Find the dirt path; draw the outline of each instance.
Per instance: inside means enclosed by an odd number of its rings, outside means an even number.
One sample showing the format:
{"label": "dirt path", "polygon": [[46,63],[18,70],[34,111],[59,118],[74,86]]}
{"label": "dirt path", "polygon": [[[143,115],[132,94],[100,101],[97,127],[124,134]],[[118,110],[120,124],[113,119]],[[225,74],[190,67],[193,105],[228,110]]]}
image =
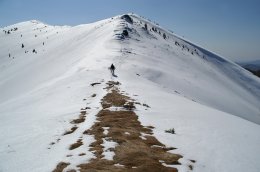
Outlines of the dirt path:
{"label": "dirt path", "polygon": [[[120,92],[119,87],[120,83],[109,81],[106,88],[108,92],[107,95],[103,98],[101,103],[103,108],[97,115],[97,122],[89,129],[84,132],[83,134],[94,135],[95,142],[91,143],[89,152],[90,150],[95,154],[96,158],[92,159],[87,163],[78,165],[81,172],[102,172],[109,171],[122,172],[120,171],[142,172],[146,171],[153,172],[176,172],[178,169],[165,165],[179,165],[178,159],[183,156],[167,152],[175,148],[167,147],[156,139],[153,135],[152,126],[142,126],[138,119],[138,117],[134,111],[135,107],[134,104],[135,104],[134,100]],[[59,167],[61,172],[65,168],[67,164],[58,164],[55,170]]]}

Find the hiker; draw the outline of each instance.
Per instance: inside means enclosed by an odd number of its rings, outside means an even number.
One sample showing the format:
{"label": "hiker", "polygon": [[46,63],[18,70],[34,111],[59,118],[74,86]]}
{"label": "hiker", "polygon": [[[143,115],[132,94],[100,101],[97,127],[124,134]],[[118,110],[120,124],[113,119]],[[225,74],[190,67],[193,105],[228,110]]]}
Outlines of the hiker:
{"label": "hiker", "polygon": [[114,75],[115,67],[112,63],[110,68],[112,75]]}

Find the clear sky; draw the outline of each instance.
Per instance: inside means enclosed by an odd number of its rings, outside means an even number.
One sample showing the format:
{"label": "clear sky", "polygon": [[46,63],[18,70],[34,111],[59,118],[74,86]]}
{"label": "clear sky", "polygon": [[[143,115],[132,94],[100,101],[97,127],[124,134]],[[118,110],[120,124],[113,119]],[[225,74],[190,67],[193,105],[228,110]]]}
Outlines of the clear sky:
{"label": "clear sky", "polygon": [[175,32],[175,33],[220,55],[235,61],[260,60],[260,0],[0,0],[0,27],[4,27],[18,22],[35,19],[53,25],[75,25],[92,22],[111,17],[117,15],[125,13],[133,12],[150,19],[158,23],[162,26]]}

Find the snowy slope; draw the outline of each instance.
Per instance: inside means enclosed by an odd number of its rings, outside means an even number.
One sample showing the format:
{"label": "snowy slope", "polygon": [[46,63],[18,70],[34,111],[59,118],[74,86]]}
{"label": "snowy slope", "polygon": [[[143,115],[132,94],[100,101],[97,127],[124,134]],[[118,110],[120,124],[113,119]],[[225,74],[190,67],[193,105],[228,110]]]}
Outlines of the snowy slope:
{"label": "snowy slope", "polygon": [[[148,27],[149,31],[148,32],[143,29],[144,23],[148,23],[148,20],[143,20],[139,17],[133,17],[136,22],[134,26],[130,25],[129,28],[133,27],[133,34],[131,34],[131,39],[125,43],[126,50],[134,53],[133,54],[129,53],[123,64],[124,68],[127,66],[132,67],[133,71],[154,82],[166,88],[173,92],[176,91],[189,98],[206,105],[241,117],[256,123],[260,124],[260,80],[239,66],[231,62],[190,43],[170,33],[166,32],[167,37],[165,41],[162,36],[165,31],[149,22]],[[158,29],[159,31],[155,32],[149,30],[153,27]],[[121,59],[117,62],[121,64]],[[161,32],[161,35],[156,32]]]}
{"label": "snowy slope", "polygon": [[[52,26],[36,21],[27,21],[0,29],[0,103],[1,127],[0,162],[0,171],[50,171],[63,159],[69,159],[72,167],[94,156],[90,151],[82,160],[74,156],[67,157],[69,145],[75,141],[85,129],[92,126],[96,114],[100,108],[100,100],[105,94],[103,88],[106,81],[117,80],[122,83],[122,89],[132,95],[138,95],[135,99],[152,107],[147,110],[138,105],[137,112],[143,125],[153,125],[155,134],[162,142],[169,146],[178,147],[173,152],[181,154],[185,157],[181,161],[182,165],[176,167],[181,171],[188,171],[188,159],[196,159],[193,171],[249,171],[256,172],[260,170],[258,162],[260,151],[259,147],[260,143],[260,80],[239,66],[229,61],[191,43],[167,31],[155,24],[137,15],[131,15],[132,23],[118,16],[90,24],[72,27],[66,26]],[[69,121],[77,116],[86,105],[90,107],[86,121],[83,128],[68,136],[61,137],[65,130],[71,127]],[[115,64],[117,77],[112,77],[107,69],[111,62]],[[84,136],[84,146],[80,149],[87,149],[93,138]],[[174,127],[177,134],[173,136],[163,131]],[[9,30],[16,27],[19,29],[6,35],[3,30]],[[61,138],[58,144],[50,147],[50,143]],[[102,82],[97,87],[89,86],[94,82]],[[81,150],[74,150],[68,154],[77,155]],[[130,36],[122,36],[123,30],[127,30]],[[148,32],[144,28],[145,22],[148,27]],[[150,30],[153,26],[157,31]],[[166,33],[166,40],[162,37]],[[90,97],[95,93],[97,97]],[[33,53],[34,48],[38,53]]]}

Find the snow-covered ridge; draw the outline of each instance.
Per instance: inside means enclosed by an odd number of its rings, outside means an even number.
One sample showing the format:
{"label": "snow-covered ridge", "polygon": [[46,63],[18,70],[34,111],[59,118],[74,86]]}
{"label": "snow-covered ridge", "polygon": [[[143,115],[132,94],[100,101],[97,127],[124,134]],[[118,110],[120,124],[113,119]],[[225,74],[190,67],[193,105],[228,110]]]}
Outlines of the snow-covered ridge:
{"label": "snow-covered ridge", "polygon": [[[137,106],[139,118],[143,125],[155,127],[154,132],[157,138],[168,146],[178,147],[173,151],[186,157],[180,162],[184,165],[178,167],[179,171],[188,171],[186,164],[188,159],[196,159],[193,171],[205,172],[210,171],[243,171],[258,172],[260,168],[258,163],[260,152],[259,148],[260,140],[260,83],[259,79],[237,65],[202,48],[135,14],[128,14],[133,21],[129,22],[120,15],[90,24],[84,24],[76,26],[53,26],[37,21],[28,21],[5,27],[0,29],[0,114],[1,118],[0,127],[1,131],[0,138],[0,171],[37,171],[41,172],[50,171],[63,159],[74,163],[70,166],[90,160],[94,155],[89,151],[80,161],[77,155],[82,151],[88,149],[87,145],[93,141],[92,137],[83,137],[84,146],[74,150],[68,155],[68,146],[82,136],[82,132],[91,127],[95,121],[97,113],[100,109],[100,100],[104,95],[105,82],[111,80],[118,80],[122,85],[122,89],[143,104],[147,104],[151,107]],[[72,135],[62,136],[65,131],[73,126],[69,123],[79,115],[80,109],[87,106],[91,108],[87,110],[86,121]],[[116,77],[112,77],[108,69],[112,62],[116,65]],[[163,131],[175,128],[176,134],[168,134]],[[95,82],[101,83],[93,87],[90,84]],[[4,32],[13,29],[9,34]],[[53,141],[57,144],[49,146]]]}
{"label": "snow-covered ridge", "polygon": [[[134,21],[134,25],[127,24],[130,29],[130,33],[129,46],[127,52],[138,52],[143,57],[133,55],[128,53],[135,66],[137,71],[144,73],[145,77],[158,84],[173,91],[177,91],[182,93],[189,98],[218,109],[260,124],[260,80],[238,65],[230,61],[200,47],[193,44],[162,28],[156,24],[135,14],[130,15]],[[145,23],[148,28],[146,32],[145,28]],[[163,37],[165,33],[165,40]],[[151,64],[148,66],[145,64]]]}

